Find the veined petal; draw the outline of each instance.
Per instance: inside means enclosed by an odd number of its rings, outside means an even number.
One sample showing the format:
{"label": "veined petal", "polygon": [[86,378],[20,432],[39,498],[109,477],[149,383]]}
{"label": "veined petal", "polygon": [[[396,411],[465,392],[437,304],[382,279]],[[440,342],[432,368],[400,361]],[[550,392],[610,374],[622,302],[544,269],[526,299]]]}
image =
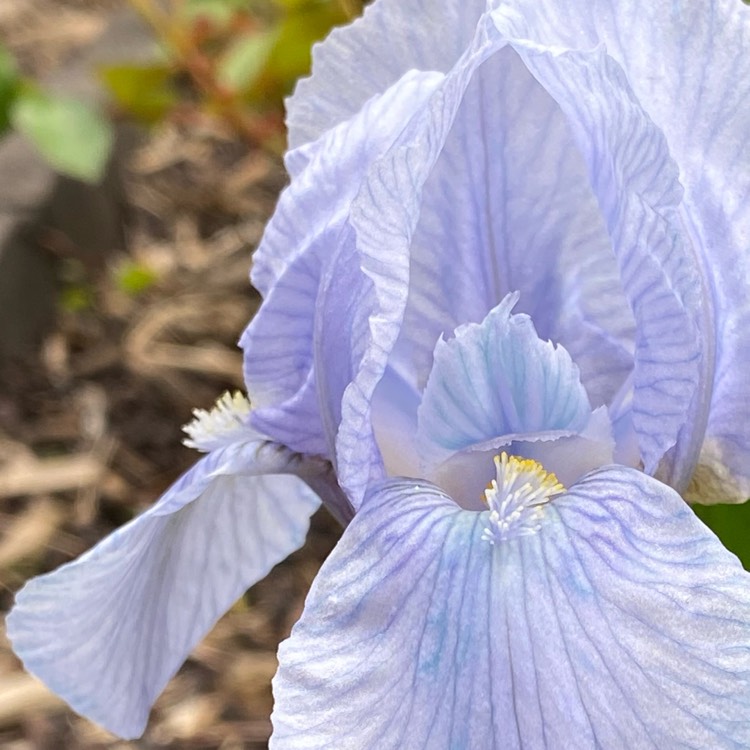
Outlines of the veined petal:
{"label": "veined petal", "polygon": [[317,394],[318,388],[313,366],[315,318],[321,281],[345,236],[348,211],[370,162],[392,143],[413,113],[437,86],[442,77],[438,74],[411,71],[382,95],[372,98],[355,117],[330,131],[317,142],[305,147],[310,160],[283,194],[254,259],[252,277],[254,283],[267,297],[240,341],[245,351],[245,381],[255,407],[251,421],[258,430],[300,452],[329,455],[335,433],[328,435],[322,425]]}
{"label": "veined petal", "polygon": [[[517,38],[511,42],[531,72],[555,99],[566,116],[575,140],[588,165],[590,181],[602,212],[620,269],[623,287],[636,320],[633,411],[633,422],[646,472],[653,473],[666,452],[675,445],[686,420],[699,419],[709,366],[703,350],[703,291],[693,252],[686,239],[679,214],[682,189],[663,134],[648,117],[634,95],[620,66],[601,49],[584,52],[546,48]],[[494,16],[499,28],[512,39],[527,28],[502,6]],[[669,481],[681,487],[687,477],[674,476]]]}
{"label": "veined petal", "polygon": [[416,386],[423,389],[432,365],[433,349],[440,335],[450,333],[460,324],[480,321],[510,291],[521,291],[520,311],[530,314],[541,336],[555,340],[567,348],[582,369],[582,380],[595,407],[609,401],[632,368],[634,322],[623,291],[612,244],[588,178],[587,167],[573,139],[564,114],[549,93],[535,79],[514,50],[508,47],[497,51],[473,72],[439,156],[424,186],[420,217],[410,246],[410,290],[400,338],[392,357],[402,369],[413,372]]}
{"label": "veined petal", "polygon": [[324,748],[503,748],[542,747],[551,749],[704,747],[721,750],[750,744],[750,577],[672,489],[635,470],[612,467],[592,474],[542,507],[537,529],[527,525],[490,545],[486,538],[489,515],[460,510],[436,489],[403,482],[387,483],[369,496],[314,582],[302,617],[279,652],[280,668],[274,681],[273,750]]}
{"label": "veined petal", "polygon": [[75,710],[127,739],[141,735],[153,702],[199,640],[244,591],[304,542],[310,518],[321,502],[302,477],[324,497],[336,488],[327,463],[306,461],[277,445],[255,441],[235,444],[209,453],[167,491],[155,505],[74,561],[49,574],[31,580],[16,596],[16,606],[7,618],[8,635],[27,669],[64,698]]}
{"label": "veined petal", "polygon": [[[521,290],[520,308],[531,315],[541,336],[557,341],[581,358],[581,380],[594,406],[609,403],[627,379],[633,365],[634,321],[619,279],[620,271],[582,158],[560,107],[492,28],[484,47],[476,43],[452,70],[425,110],[431,121],[420,129],[418,116],[389,154],[380,160],[355,204],[354,224],[363,258],[362,265],[373,281],[375,294],[384,300],[373,315],[372,356],[362,361],[383,362],[405,379],[406,389],[421,392],[433,365],[433,349],[440,336],[469,321],[479,322],[509,291]],[[356,457],[369,441],[353,421],[367,425],[368,398],[382,405],[377,389],[372,397],[369,385],[382,375],[382,363],[363,374],[346,405],[353,420],[339,434],[339,455]],[[383,415],[373,415],[382,435]],[[394,346],[389,337],[394,331],[399,335]]]}
{"label": "veined petal", "polygon": [[366,7],[363,17],[346,27],[334,30],[324,42],[313,47],[312,77],[299,81],[292,97],[287,100],[287,122],[290,146],[294,148],[317,138],[327,130],[356,113],[369,98],[384,91],[409,70],[447,72],[462,54],[472,39],[479,18],[486,6],[486,0],[468,0],[464,2],[435,3],[430,0],[381,0]]}
{"label": "veined petal", "polygon": [[427,464],[434,465],[456,452],[478,445],[490,444],[495,438],[523,439],[524,434],[545,432],[580,433],[586,426],[593,411],[581,382],[578,369],[565,349],[539,339],[530,316],[510,313],[521,295],[509,294],[480,324],[471,323],[457,328],[453,339],[439,341],[435,349],[434,364],[419,407],[417,439],[421,454]]}
{"label": "veined petal", "polygon": [[[355,341],[351,330],[343,332],[348,351],[362,351],[351,369],[353,378],[346,387],[342,401],[336,393],[325,397],[341,404],[341,423],[336,441],[337,471],[340,481],[356,508],[372,475],[366,469],[378,456],[370,415],[373,394],[385,371],[389,355],[397,339],[409,291],[409,252],[411,239],[420,214],[423,186],[438,157],[473,72],[490,55],[504,44],[493,28],[488,16],[479,23],[474,38],[459,61],[413,118],[389,150],[371,164],[364,182],[352,206],[350,218],[352,244],[345,251],[357,253],[350,263],[365,276],[364,285],[372,300],[363,339]],[[345,316],[358,313],[353,302],[358,299],[364,284],[351,287],[350,277],[345,281],[329,275],[328,294],[337,286],[339,295],[350,300],[338,306]],[[319,344],[325,348],[327,338],[341,334],[342,325],[324,326],[320,329]],[[355,326],[357,333],[362,331],[362,326]],[[342,343],[328,344],[333,348]]]}
{"label": "veined petal", "polygon": [[[735,0],[684,0],[666,5],[639,1],[626,4],[604,0],[586,4],[577,0],[513,0],[502,4],[525,18],[525,36],[541,44],[574,48],[605,43],[609,54],[620,62],[635,93],[664,133],[680,170],[680,180],[685,189],[681,218],[691,240],[704,281],[704,345],[710,366],[705,385],[706,403],[695,413],[664,468],[665,477],[682,477],[692,469],[700,446],[699,468],[688,494],[702,501],[745,501],[750,494],[750,407],[744,375],[750,362],[750,307],[747,292],[750,275],[750,257],[747,252],[750,222],[750,110],[750,9]],[[704,426],[706,438],[701,448]]]}
{"label": "veined petal", "polygon": [[286,159],[293,177],[292,183],[282,194],[273,217],[267,226],[261,243],[254,255],[251,281],[265,296],[292,260],[303,254],[325,237],[331,242],[361,184],[370,162],[387,149],[439,84],[443,76],[437,72],[410,70],[386,87],[376,91],[342,122],[323,133],[319,139],[287,154]]}

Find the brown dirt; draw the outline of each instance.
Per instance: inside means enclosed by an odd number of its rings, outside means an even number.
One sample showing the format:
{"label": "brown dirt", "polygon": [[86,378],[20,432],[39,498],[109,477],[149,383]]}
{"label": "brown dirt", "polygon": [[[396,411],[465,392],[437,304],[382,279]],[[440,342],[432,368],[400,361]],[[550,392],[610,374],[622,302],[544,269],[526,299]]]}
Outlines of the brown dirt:
{"label": "brown dirt", "polygon": [[[0,376],[0,610],[6,612],[23,581],[73,558],[154,500],[197,456],[181,444],[181,426],[191,419],[191,407],[209,407],[224,390],[241,386],[241,358],[234,344],[260,300],[247,281],[250,256],[285,178],[277,157],[245,147],[222,133],[203,126],[200,131],[166,125],[148,134],[129,164],[127,191],[127,256],[92,265],[70,258],[63,265],[68,304],[38,355],[4,366]],[[310,583],[338,536],[338,527],[325,512],[316,515],[307,544],[249,591],[196,650],[156,704],[145,738],[133,743],[120,742],[68,710],[24,672],[0,630],[0,746],[9,750],[123,748],[263,748],[270,732],[270,681],[275,669],[275,650],[299,615]],[[43,73],[64,59],[71,48],[102,29],[110,9],[123,3],[79,0],[14,0],[13,9],[0,3],[0,38],[8,40],[28,72]],[[158,280],[141,293],[126,292],[122,282],[124,269],[133,262],[152,271]]]}

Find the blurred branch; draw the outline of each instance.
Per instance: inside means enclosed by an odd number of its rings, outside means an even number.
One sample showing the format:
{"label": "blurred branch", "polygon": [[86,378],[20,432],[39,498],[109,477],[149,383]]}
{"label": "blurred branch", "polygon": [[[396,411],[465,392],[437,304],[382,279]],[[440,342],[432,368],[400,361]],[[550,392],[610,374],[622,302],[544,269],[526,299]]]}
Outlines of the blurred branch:
{"label": "blurred branch", "polygon": [[170,13],[166,13],[155,0],[128,0],[131,5],[151,27],[157,37],[168,50],[173,58],[172,63],[175,68],[182,70],[189,76],[194,86],[205,98],[213,111],[227,122],[244,139],[253,144],[261,143],[278,131],[278,122],[247,111],[242,102],[241,92],[230,89],[222,85],[218,78],[214,59],[203,51],[198,43],[196,31],[179,20],[184,16],[185,0],[170,0]]}

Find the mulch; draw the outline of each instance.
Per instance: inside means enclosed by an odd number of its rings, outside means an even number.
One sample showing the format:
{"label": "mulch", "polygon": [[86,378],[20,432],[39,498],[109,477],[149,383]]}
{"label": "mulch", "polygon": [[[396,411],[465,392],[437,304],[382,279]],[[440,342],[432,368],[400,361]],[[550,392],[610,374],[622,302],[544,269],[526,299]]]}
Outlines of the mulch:
{"label": "mulch", "polygon": [[[220,128],[204,123],[194,129],[168,123],[146,134],[127,163],[124,217],[127,252],[92,263],[68,250],[61,264],[63,295],[58,318],[39,351],[0,367],[0,612],[8,611],[15,591],[28,579],[70,560],[155,500],[198,456],[182,444],[181,426],[190,420],[192,407],[209,408],[223,391],[242,387],[241,356],[235,342],[260,302],[248,281],[249,259],[286,178],[277,155],[242,144]],[[275,651],[301,612],[308,587],[341,531],[323,510],[314,518],[307,544],[246,593],[191,656],[158,701],[144,739],[129,743],[120,741],[73,713],[21,668],[0,627],[0,747],[9,750],[123,748],[264,748],[270,733],[271,679],[276,668]],[[38,75],[64,60],[66,51],[105,26],[108,12],[122,2],[74,0],[14,0],[15,13],[0,9],[0,39],[9,41],[27,71]],[[147,269],[155,281],[141,290],[129,289],[122,279],[133,268]]]}

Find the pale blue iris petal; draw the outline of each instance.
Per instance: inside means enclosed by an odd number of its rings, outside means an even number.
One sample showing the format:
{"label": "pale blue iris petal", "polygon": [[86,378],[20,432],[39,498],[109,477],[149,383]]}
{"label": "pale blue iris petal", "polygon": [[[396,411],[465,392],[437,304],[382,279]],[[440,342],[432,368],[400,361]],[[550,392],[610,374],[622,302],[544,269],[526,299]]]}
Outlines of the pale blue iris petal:
{"label": "pale blue iris petal", "polygon": [[[336,437],[331,449],[336,458],[337,476],[356,508],[359,500],[358,493],[371,482],[383,477],[385,470],[369,418],[369,399],[364,396],[363,389],[374,389],[364,378],[374,381],[378,367],[384,366],[387,352],[376,343],[375,334],[391,341],[397,334],[397,321],[379,313],[381,309],[370,278],[363,272],[353,228],[348,227],[348,235],[332,263],[321,293],[321,304],[316,312],[317,320],[316,358],[320,365],[318,372],[323,417],[327,433]],[[361,424],[363,437],[355,436],[351,444],[346,430],[341,429],[342,424]],[[363,377],[362,372],[365,363],[372,370]]]}
{"label": "pale blue iris petal", "polygon": [[[474,39],[456,66],[446,75],[442,84],[410,122],[392,148],[382,157],[371,164],[366,180],[352,206],[350,221],[356,240],[356,264],[367,277],[374,301],[363,343],[363,354],[353,370],[355,376],[346,389],[341,406],[342,419],[336,442],[337,467],[339,479],[356,508],[361,501],[370,474],[364,470],[377,452],[371,417],[371,404],[374,392],[385,371],[387,363],[399,333],[409,291],[409,255],[412,236],[420,215],[423,186],[439,156],[472,75],[479,65],[504,44],[487,17],[478,26]],[[349,302],[342,308],[349,310],[356,302],[360,289],[356,288],[349,293]],[[345,282],[338,282],[342,295],[346,295]]]}
{"label": "pale blue iris petal", "polygon": [[410,69],[447,72],[461,55],[472,39],[479,17],[485,9],[486,0],[467,0],[463,2],[436,3],[431,0],[381,0],[366,7],[362,18],[343,28],[334,30],[326,41],[313,47],[313,75],[309,78],[300,80],[293,95],[286,103],[290,146],[294,148],[317,138],[327,130],[355,114],[370,97],[384,91]]}
{"label": "pale blue iris petal", "polygon": [[607,748],[740,748],[750,744],[750,577],[671,489],[634,470],[612,468],[594,473],[545,508],[539,532],[492,545],[481,538],[488,514],[462,511],[436,490],[404,482],[390,483],[368,498],[314,582],[302,618],[280,650],[280,669],[274,681],[273,750],[325,748],[503,748],[541,747],[557,750]]}
{"label": "pale blue iris petal", "polygon": [[481,324],[469,323],[456,329],[455,337],[447,341],[441,339],[435,348],[434,363],[419,409],[417,439],[421,455],[427,464],[434,465],[456,452],[506,435],[521,440],[524,434],[544,432],[581,433],[588,423],[592,412],[586,392],[581,384],[578,369],[564,348],[542,340],[538,337],[532,321],[526,314],[511,315],[511,311],[519,299],[518,293],[509,295],[489,313]]}
{"label": "pale blue iris petal", "polygon": [[342,222],[372,160],[385,151],[442,80],[442,74],[412,70],[392,82],[391,87],[378,90],[344,121],[322,134],[318,140],[287,154],[286,160],[293,178],[292,184],[282,193],[275,212],[254,255],[251,281],[265,296],[293,260],[323,241],[330,244]]}
{"label": "pale blue iris petal", "polygon": [[[686,192],[683,216],[701,256],[708,290],[712,293],[716,358],[706,436],[699,461],[702,481],[711,476],[709,486],[692,488],[700,501],[745,502],[750,495],[750,405],[745,374],[750,366],[750,252],[750,141],[747,136],[750,131],[750,10],[741,4],[715,3],[714,15],[707,16],[699,4],[687,3],[699,19],[689,34],[680,35],[692,72],[704,76],[699,94],[691,98],[690,118],[664,126],[668,136],[674,138]],[[674,99],[682,96],[689,84],[681,77],[682,90],[672,89]],[[680,27],[685,32],[687,19],[682,18]]]}
{"label": "pale blue iris petal", "polygon": [[408,376],[388,366],[374,393],[372,403],[372,414],[373,426],[378,445],[389,476],[418,477],[423,476],[422,462],[418,454],[416,443],[417,427],[417,413],[422,395],[410,385]]}
{"label": "pale blue iris petal", "polygon": [[[706,358],[701,350],[701,285],[692,251],[686,242],[678,211],[682,193],[663,133],[649,120],[628,85],[621,67],[601,49],[590,52],[552,51],[521,41],[513,43],[533,74],[555,98],[567,116],[574,137],[588,164],[590,181],[599,202],[620,267],[624,290],[633,308],[636,324],[633,419],[646,471],[653,472],[666,451],[676,443],[677,436],[703,394],[697,386],[706,376]],[[514,29],[501,12],[495,17],[499,27],[510,35]],[[673,477],[678,485],[685,477]]]}
{"label": "pale blue iris petal", "polygon": [[254,406],[253,422],[259,430],[299,452],[327,455],[334,436],[322,429],[316,392],[316,379],[313,373],[315,314],[321,280],[345,232],[348,211],[370,162],[393,141],[414,112],[443,78],[437,73],[419,73],[412,71],[384,94],[369,101],[357,116],[328,133],[317,142],[304,148],[310,157],[307,165],[283,194],[254,259],[252,280],[267,297],[240,341],[245,351],[244,366],[247,389]]}
{"label": "pale blue iris petal", "polygon": [[[680,171],[680,180],[685,189],[682,219],[692,241],[704,279],[708,310],[702,311],[707,362],[715,358],[712,388],[705,389],[710,408],[696,485],[689,490],[694,499],[744,501],[750,494],[750,399],[746,398],[744,374],[750,364],[750,311],[747,289],[750,278],[750,256],[747,251],[750,222],[750,92],[750,9],[736,0],[684,0],[668,5],[646,2],[622,3],[609,0],[586,4],[575,0],[512,0],[503,6],[516,8],[524,22],[524,36],[543,44],[590,48],[603,41],[610,55],[620,62],[637,97],[665,134]],[[693,467],[708,404],[698,404],[667,466],[669,477],[684,477]]]}
{"label": "pale blue iris petal", "polygon": [[243,592],[304,542],[311,515],[321,503],[317,495],[296,474],[304,475],[325,496],[335,485],[323,463],[305,462],[281,447],[266,443],[240,443],[210,453],[177,481],[155,505],[76,560],[49,574],[33,579],[17,594],[15,607],[7,619],[8,635],[27,669],[70,703],[74,709],[122,737],[137,737],[144,729],[152,703],[200,639]]}
{"label": "pale blue iris petal", "polygon": [[[704,4],[693,0],[683,3],[682,11],[657,27],[644,29],[644,40],[660,46],[662,75],[667,74],[679,58],[678,76],[673,75],[664,86],[669,95],[657,98],[653,117],[662,124],[681,168],[681,180],[685,187],[684,222],[691,230],[713,301],[713,327],[709,333],[716,341],[716,359],[706,438],[699,461],[713,478],[707,493],[694,487],[700,500],[745,502],[750,495],[750,404],[746,374],[750,364],[750,201],[750,7],[729,1]],[[637,94],[646,97],[654,84],[645,77],[649,60],[632,54],[625,60]],[[686,105],[686,116],[666,118],[680,105]]]}
{"label": "pale blue iris petal", "polygon": [[595,406],[608,402],[632,368],[633,319],[619,281],[619,271],[600,210],[590,186],[586,167],[558,105],[529,72],[514,50],[507,48],[497,52],[474,72],[439,157],[424,187],[420,218],[411,243],[410,293],[401,336],[393,356],[405,370],[413,371],[416,387],[423,387],[431,368],[434,345],[441,333],[450,333],[458,324],[480,321],[509,291],[521,291],[520,310],[531,315],[541,335],[576,350],[574,358],[582,364],[582,379]]}
{"label": "pale blue iris petal", "polygon": [[330,456],[329,439],[322,425],[318,403],[313,348],[315,310],[321,273],[325,262],[326,236],[293,260],[275,284],[243,335],[240,343],[244,350],[244,371],[246,387],[253,406],[251,421],[256,429],[295,451],[308,454]]}
{"label": "pale blue iris petal", "polygon": [[693,408],[689,421],[665,467],[668,478],[682,480],[692,470],[708,416],[696,485],[689,490],[694,499],[744,501],[750,494],[750,400],[746,397],[744,373],[750,364],[750,311],[747,289],[750,278],[750,256],[747,251],[750,228],[750,140],[750,9],[735,0],[686,0],[670,3],[556,0],[510,0],[502,4],[507,11],[514,9],[522,36],[551,47],[589,48],[603,42],[609,54],[621,64],[631,86],[650,116],[663,131],[680,171],[680,181],[685,189],[681,219],[692,241],[704,282],[706,309],[699,309],[707,371],[705,381],[714,385],[705,389],[705,397]]}

